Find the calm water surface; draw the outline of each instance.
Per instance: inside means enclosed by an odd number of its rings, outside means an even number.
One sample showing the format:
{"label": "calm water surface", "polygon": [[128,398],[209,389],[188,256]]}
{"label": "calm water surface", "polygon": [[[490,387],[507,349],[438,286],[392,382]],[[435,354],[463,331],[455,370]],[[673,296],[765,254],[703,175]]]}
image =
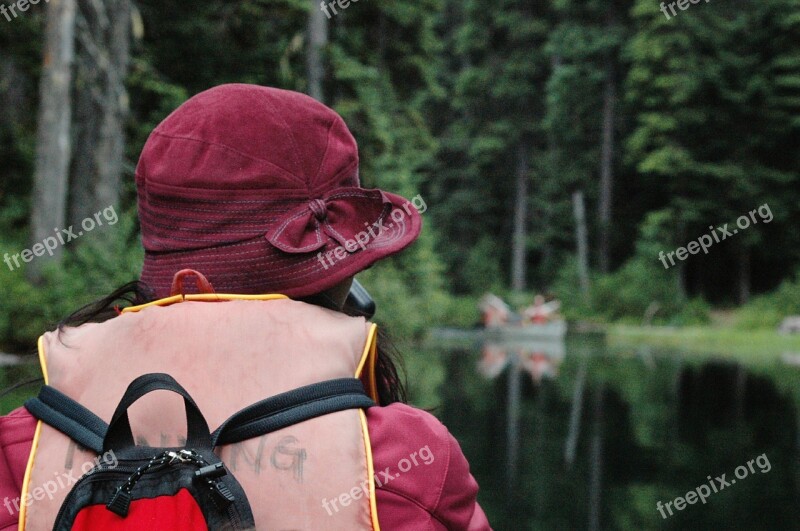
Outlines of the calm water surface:
{"label": "calm water surface", "polygon": [[776,360],[773,364],[750,367],[729,361],[643,347],[611,352],[598,341],[572,338],[565,345],[439,344],[432,348],[440,381],[430,389],[417,392],[458,439],[482,488],[479,498],[496,530],[603,529],[799,529],[798,405],[800,401],[800,370]]}

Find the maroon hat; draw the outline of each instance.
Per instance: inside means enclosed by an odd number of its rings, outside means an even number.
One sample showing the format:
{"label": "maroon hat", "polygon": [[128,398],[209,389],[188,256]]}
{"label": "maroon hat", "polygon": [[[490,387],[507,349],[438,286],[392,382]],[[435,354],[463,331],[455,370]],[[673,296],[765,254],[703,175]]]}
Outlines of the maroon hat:
{"label": "maroon hat", "polygon": [[174,274],[190,267],[206,276],[218,293],[279,293],[298,298],[324,291],[382,258],[398,252],[415,240],[421,229],[421,215],[407,199],[386,192],[359,187],[357,144],[339,114],[304,94],[253,85],[223,85],[197,95],[178,108],[152,132],[142,152],[136,171],[139,214],[145,257],[141,278],[160,297],[169,296]]}

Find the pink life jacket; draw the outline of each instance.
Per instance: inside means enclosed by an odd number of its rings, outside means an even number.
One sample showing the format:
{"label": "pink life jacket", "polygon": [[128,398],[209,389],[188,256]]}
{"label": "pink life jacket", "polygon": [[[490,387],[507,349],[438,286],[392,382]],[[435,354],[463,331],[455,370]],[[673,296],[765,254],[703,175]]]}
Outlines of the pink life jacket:
{"label": "pink life jacket", "polygon": [[[231,415],[263,399],[315,383],[342,378],[360,378],[373,399],[377,400],[374,373],[376,353],[376,326],[365,321],[277,295],[255,296],[205,294],[176,296],[125,311],[117,319],[44,334],[39,341],[39,355],[46,384],[94,412],[107,423],[129,382],[146,373],[170,373],[192,396],[211,426],[221,426]],[[332,413],[218,449],[219,456],[244,489],[252,507],[257,529],[285,529],[378,530],[371,446],[363,409],[350,409]],[[23,483],[19,530],[51,530],[60,507],[75,480],[97,462],[98,454],[78,446],[72,439],[39,420]],[[145,396],[130,408],[130,423],[136,440],[147,446],[180,446],[187,429],[183,402],[178,396],[160,391]],[[325,507],[325,500],[338,498],[347,493],[350,503],[333,511]]]}

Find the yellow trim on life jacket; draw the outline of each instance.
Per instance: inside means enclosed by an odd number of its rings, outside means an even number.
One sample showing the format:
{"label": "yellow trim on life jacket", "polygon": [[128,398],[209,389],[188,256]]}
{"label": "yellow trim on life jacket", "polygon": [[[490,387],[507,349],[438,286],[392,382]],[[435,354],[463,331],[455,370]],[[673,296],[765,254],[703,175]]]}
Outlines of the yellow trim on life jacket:
{"label": "yellow trim on life jacket", "polygon": [[366,415],[364,410],[360,408],[359,412],[362,430],[364,436],[365,450],[367,461],[367,469],[369,477],[369,497],[370,509],[373,531],[380,531],[380,526],[378,517],[375,487],[375,476],[373,458]]}
{"label": "yellow trim on life jacket", "polygon": [[156,306],[165,306],[186,301],[202,301],[207,302],[237,300],[269,300],[288,299],[289,297],[279,294],[251,295],[229,294],[190,294],[186,295],[175,295],[137,306],[129,307],[122,309],[122,313],[137,312],[149,307]]}
{"label": "yellow trim on life jacket", "polygon": [[367,391],[370,397],[377,403],[379,402],[375,370],[377,357],[377,331],[378,329],[376,324],[371,324],[366,341],[364,350],[355,373],[355,378],[361,378],[366,365],[368,371],[366,375],[367,385]]}
{"label": "yellow trim on life jacket", "polygon": [[44,350],[44,335],[41,335],[37,341],[38,355],[45,385],[49,385],[49,377],[47,363]]}
{"label": "yellow trim on life jacket", "polygon": [[40,419],[37,423],[32,444],[31,450],[25,472],[20,499],[19,500],[20,508],[18,526],[18,531],[24,531],[26,526],[27,508],[25,501],[27,499],[32,472],[34,464],[34,460],[38,447],[42,425],[43,424]]}
{"label": "yellow trim on life jacket", "polygon": [[[27,508],[25,501],[27,497],[35,458],[38,448],[42,426],[42,422],[40,419],[37,423],[27,464],[23,480],[20,501],[20,508],[18,526],[18,531],[24,531],[26,526]],[[40,336],[37,343],[38,349],[38,354],[45,385],[48,385],[49,377],[44,346],[44,336]]]}

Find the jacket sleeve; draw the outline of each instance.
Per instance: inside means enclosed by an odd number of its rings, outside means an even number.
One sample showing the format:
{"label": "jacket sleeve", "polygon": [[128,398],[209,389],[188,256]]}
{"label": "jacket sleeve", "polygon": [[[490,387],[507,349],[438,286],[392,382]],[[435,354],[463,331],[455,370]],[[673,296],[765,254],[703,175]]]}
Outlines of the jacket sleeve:
{"label": "jacket sleeve", "polygon": [[452,530],[484,531],[491,529],[484,513],[477,502],[478,485],[470,472],[468,463],[457,441],[439,421],[427,412],[402,404],[393,404],[386,407],[372,407],[367,412],[370,437],[376,474],[376,489],[378,517],[383,530],[443,531]]}
{"label": "jacket sleeve", "polygon": [[18,529],[19,501],[23,479],[34,436],[36,421],[23,407],[6,416],[0,417],[0,531],[12,531]]}
{"label": "jacket sleeve", "polygon": [[448,431],[446,435],[449,447],[449,461],[446,475],[443,479],[443,484],[438,502],[434,510],[434,516],[449,529],[462,529],[470,531],[479,531],[492,530],[483,511],[477,501],[478,485],[471,473],[468,462],[455,438]]}

